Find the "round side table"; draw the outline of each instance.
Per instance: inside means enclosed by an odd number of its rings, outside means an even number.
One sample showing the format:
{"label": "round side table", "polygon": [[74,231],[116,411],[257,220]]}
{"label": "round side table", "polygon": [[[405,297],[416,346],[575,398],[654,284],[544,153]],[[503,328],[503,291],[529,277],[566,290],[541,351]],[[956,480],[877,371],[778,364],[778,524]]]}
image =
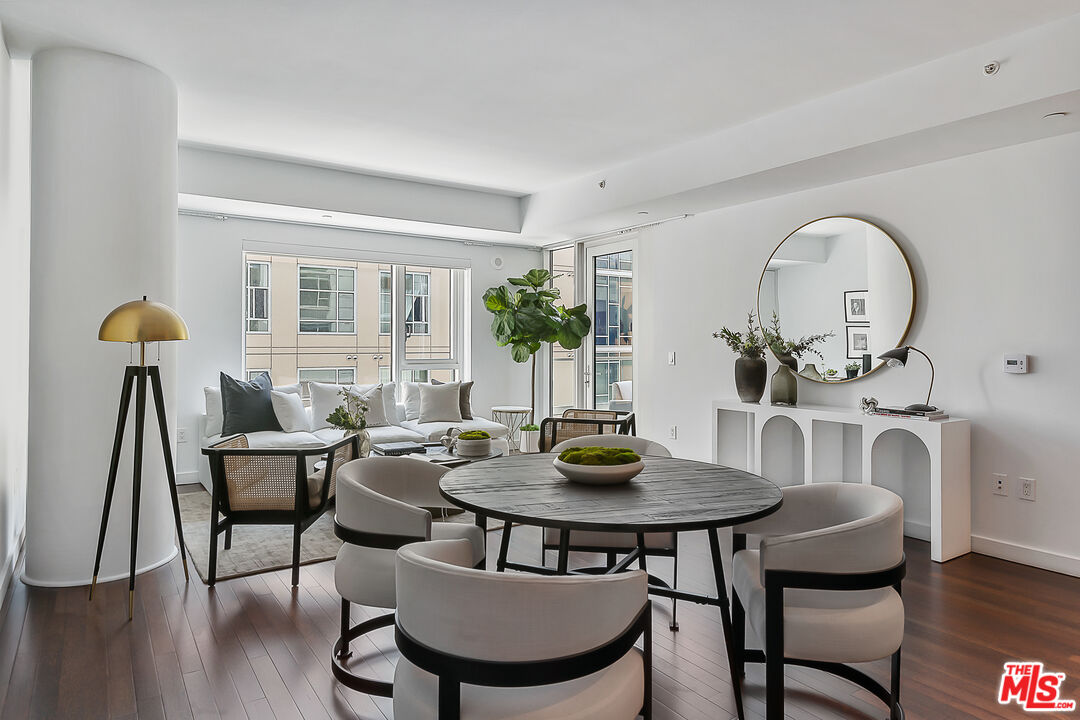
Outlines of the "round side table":
{"label": "round side table", "polygon": [[511,449],[520,449],[520,428],[529,421],[533,408],[526,406],[500,405],[491,407],[492,421],[502,424],[509,428],[508,439]]}

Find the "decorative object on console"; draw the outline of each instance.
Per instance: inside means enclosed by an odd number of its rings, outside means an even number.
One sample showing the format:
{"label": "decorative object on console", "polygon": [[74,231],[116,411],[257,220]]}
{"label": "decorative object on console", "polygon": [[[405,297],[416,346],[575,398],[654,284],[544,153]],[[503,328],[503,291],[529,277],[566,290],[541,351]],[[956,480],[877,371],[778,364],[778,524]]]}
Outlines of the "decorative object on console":
{"label": "decorative object on console", "polygon": [[817,369],[815,364],[811,363],[807,363],[799,374],[801,376],[811,380],[820,381],[824,379]]}
{"label": "decorative object on console", "polygon": [[825,371],[824,376],[825,380],[830,381],[834,381],[838,379],[838,373],[834,368],[830,368]]}
{"label": "decorative object on console", "polygon": [[890,350],[880,355],[879,359],[885,360],[890,367],[905,367],[908,361],[910,351],[914,351],[926,358],[930,366],[931,374],[926,403],[917,403],[906,406],[905,411],[933,412],[939,409],[929,404],[934,380],[934,366],[929,356],[924,352],[912,346],[908,345]]}
{"label": "decorative object on console", "polygon": [[759,402],[764,393],[767,379],[767,363],[763,356],[765,348],[765,338],[758,333],[754,322],[755,314],[752,309],[748,314],[746,334],[724,327],[718,332],[713,332],[713,337],[724,341],[732,351],[740,355],[735,362],[735,382],[738,395],[743,402],[754,403]]}
{"label": "decorative object on console", "polygon": [[844,365],[847,379],[851,379],[857,377],[859,373],[860,369],[860,363],[856,362],[851,362]]}
{"label": "decorative object on console", "polygon": [[369,456],[371,447],[369,434],[366,430],[367,424],[366,414],[371,406],[347,386],[339,389],[339,395],[343,398],[344,403],[335,408],[325,420],[331,426],[345,431],[345,436],[356,435],[358,439],[358,449],[359,457]]}
{"label": "decorative object on console", "polygon": [[847,346],[847,359],[860,359],[865,355],[871,346],[870,335],[870,330],[868,326],[846,326]]}
{"label": "decorative object on console", "polygon": [[772,377],[770,392],[772,405],[778,405],[797,406],[798,392],[796,375],[788,365],[781,362]]}
{"label": "decorative object on console", "polygon": [[164,405],[164,397],[158,365],[146,365],[145,346],[147,342],[185,340],[189,338],[188,328],[182,318],[167,305],[147,300],[145,295],[141,301],[132,301],[121,305],[108,314],[99,328],[98,339],[102,341],[140,343],[139,365],[125,368],[116,429],[105,494],[89,597],[91,601],[98,576],[114,491],[133,386],[135,390],[136,404],[134,435],[134,454],[128,607],[130,621],[133,616],[133,607],[140,505],[147,383],[152,386],[157,421],[176,527],[179,548],[186,582],[189,578],[185,545],[178,499],[175,473]]}
{"label": "decorative object on console", "polygon": [[519,435],[519,450],[523,453],[535,453],[539,452],[539,447],[540,429],[538,425],[530,423],[522,426]]}
{"label": "decorative object on console", "polygon": [[492,334],[500,347],[510,345],[513,360],[519,364],[532,360],[531,381],[531,418],[536,418],[536,354],[544,343],[558,342],[565,350],[576,350],[592,329],[592,323],[587,313],[587,303],[567,309],[564,305],[555,306],[554,301],[562,296],[558,287],[546,287],[557,276],[545,269],[532,269],[522,277],[508,278],[507,284],[521,289],[512,292],[506,285],[490,288],[482,295],[486,309],[494,315],[491,327]]}
{"label": "decorative object on console", "polygon": [[858,291],[844,291],[845,315],[845,322],[850,323],[870,323],[867,304],[868,296],[868,290],[860,290]]}
{"label": "decorative object on console", "polygon": [[630,480],[644,469],[644,464],[638,454],[627,448],[589,446],[587,447],[573,447],[563,450],[553,461],[553,465],[558,472],[571,481],[594,485],[620,484]]}
{"label": "decorative object on console", "polygon": [[863,397],[861,401],[861,409],[864,414],[872,414],[877,408],[880,402],[874,397]]}
{"label": "decorative object on console", "polygon": [[[878,225],[855,217],[832,216],[817,219],[799,226],[780,242],[763,268],[758,289],[758,317],[765,328],[778,335],[778,328],[768,328],[767,319],[774,313],[782,319],[785,336],[795,338],[820,333],[837,339],[825,339],[814,346],[819,368],[841,368],[850,360],[861,360],[864,353],[872,357],[904,343],[915,312],[916,288],[910,264],[897,241]],[[858,379],[875,371],[885,363],[874,361],[875,365],[867,364],[859,375],[814,381],[836,384]],[[783,362],[786,348],[770,342],[774,352]],[[837,313],[840,298],[844,304],[844,314]]]}
{"label": "decorative object on console", "polygon": [[868,373],[872,370],[872,356],[869,352],[862,355],[862,372],[864,375]]}
{"label": "decorative object on console", "polygon": [[798,371],[797,362],[803,355],[812,354],[824,360],[822,353],[815,346],[836,335],[831,331],[802,336],[797,340],[785,339],[781,332],[780,319],[777,313],[773,312],[769,329],[762,327],[762,333],[766,343],[780,362],[786,365],[796,372]]}

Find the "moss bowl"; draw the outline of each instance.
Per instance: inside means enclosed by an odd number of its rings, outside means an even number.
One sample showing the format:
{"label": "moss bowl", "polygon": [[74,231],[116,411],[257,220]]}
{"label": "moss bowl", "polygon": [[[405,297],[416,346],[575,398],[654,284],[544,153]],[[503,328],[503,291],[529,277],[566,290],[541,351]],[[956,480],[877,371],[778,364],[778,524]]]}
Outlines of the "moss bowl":
{"label": "moss bowl", "polygon": [[608,485],[626,483],[644,469],[644,464],[639,455],[625,448],[612,448],[586,447],[584,448],[569,448],[561,453],[553,462],[555,469],[570,481],[586,484],[599,485]]}

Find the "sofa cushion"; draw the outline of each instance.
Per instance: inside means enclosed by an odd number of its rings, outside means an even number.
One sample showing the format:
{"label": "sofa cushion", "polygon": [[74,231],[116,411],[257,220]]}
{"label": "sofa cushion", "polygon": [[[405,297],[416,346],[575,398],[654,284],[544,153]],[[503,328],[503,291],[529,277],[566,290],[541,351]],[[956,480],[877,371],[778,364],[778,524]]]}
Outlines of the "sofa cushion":
{"label": "sofa cushion", "polygon": [[300,396],[296,394],[272,390],[271,399],[275,415],[284,432],[310,432],[310,418]]}
{"label": "sofa cushion", "polygon": [[[420,442],[426,439],[417,433],[398,426],[388,425],[384,426],[367,428],[371,443],[402,442],[407,441]],[[314,431],[313,435],[325,444],[330,444],[339,440],[344,436],[344,431],[336,428],[324,428]]]}
{"label": "sofa cushion", "polygon": [[421,404],[419,422],[423,423],[436,422],[462,422],[462,416],[460,410],[460,383],[450,383],[441,385],[423,384],[419,385]]}
{"label": "sofa cushion", "polygon": [[[473,419],[473,415],[471,405],[471,392],[475,381],[469,381],[460,383],[460,411],[462,419],[467,420]],[[431,379],[431,385],[438,385],[447,384],[436,379]]]}
{"label": "sofa cushion", "polygon": [[[336,408],[344,404],[344,399],[340,393],[344,389],[348,388],[350,392],[361,398],[376,388],[377,384],[357,385],[345,385],[315,382],[311,381],[308,385],[313,430],[330,427],[326,419]],[[381,406],[381,394],[378,402]],[[377,416],[372,417],[377,420]]]}
{"label": "sofa cushion", "polygon": [[507,426],[493,422],[484,418],[475,417],[471,420],[464,420],[460,422],[438,422],[422,423],[417,420],[406,420],[401,423],[402,427],[421,435],[428,441],[438,441],[444,436],[449,428],[456,427],[462,431],[479,430],[487,431],[494,438],[502,438],[507,436],[509,432]]}
{"label": "sofa cushion", "polygon": [[[204,391],[206,421],[203,436],[216,436],[221,434],[223,417],[220,387],[205,386]],[[292,385],[274,386],[272,390],[301,396],[301,385],[297,383]]]}
{"label": "sofa cushion", "polygon": [[[249,448],[306,448],[321,447],[328,444],[312,433],[306,432],[257,431],[244,434],[247,438]],[[233,435],[217,435],[206,438],[206,445],[211,446]]]}
{"label": "sofa cushion", "polygon": [[405,411],[404,420],[417,420],[420,415],[420,407],[421,401],[420,397],[419,384],[411,382],[402,382],[402,399]]}
{"label": "sofa cushion", "polygon": [[235,379],[223,372],[219,374],[222,403],[222,434],[229,435],[259,431],[282,430],[281,426],[275,414],[271,398],[271,381],[268,373],[262,373],[248,382]]}

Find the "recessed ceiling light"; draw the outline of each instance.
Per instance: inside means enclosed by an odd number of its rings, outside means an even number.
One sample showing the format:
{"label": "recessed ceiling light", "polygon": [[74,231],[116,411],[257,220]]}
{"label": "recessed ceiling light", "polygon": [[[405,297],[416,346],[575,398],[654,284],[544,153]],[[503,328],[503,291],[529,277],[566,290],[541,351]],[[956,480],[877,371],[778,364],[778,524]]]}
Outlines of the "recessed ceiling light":
{"label": "recessed ceiling light", "polygon": [[1064,111],[1060,111],[1056,112],[1052,112],[1047,114],[1043,116],[1043,119],[1053,119],[1062,118],[1066,117],[1069,113]]}

